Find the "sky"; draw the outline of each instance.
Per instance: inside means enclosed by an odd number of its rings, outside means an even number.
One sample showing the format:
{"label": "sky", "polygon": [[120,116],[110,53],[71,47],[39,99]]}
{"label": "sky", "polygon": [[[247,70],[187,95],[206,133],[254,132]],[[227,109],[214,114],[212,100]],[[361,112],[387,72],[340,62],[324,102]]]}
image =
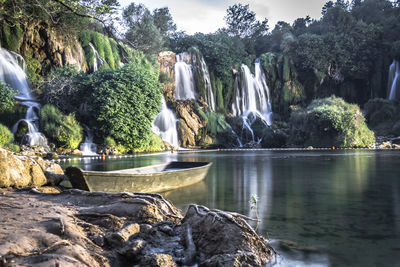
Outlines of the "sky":
{"label": "sky", "polygon": [[319,19],[321,16],[321,10],[323,6],[328,0],[255,0],[251,1],[233,0],[142,0],[119,0],[122,7],[128,6],[130,3],[135,2],[135,4],[142,3],[151,11],[157,8],[168,7],[175,23],[176,23],[179,31],[183,30],[189,34],[193,34],[197,32],[207,33],[214,32],[220,28],[225,27],[224,17],[228,7],[238,3],[244,4],[249,4],[249,8],[257,14],[257,18],[261,21],[266,17],[269,21],[269,26],[272,30],[278,21],[284,21],[292,24],[295,19],[309,15],[312,19]]}

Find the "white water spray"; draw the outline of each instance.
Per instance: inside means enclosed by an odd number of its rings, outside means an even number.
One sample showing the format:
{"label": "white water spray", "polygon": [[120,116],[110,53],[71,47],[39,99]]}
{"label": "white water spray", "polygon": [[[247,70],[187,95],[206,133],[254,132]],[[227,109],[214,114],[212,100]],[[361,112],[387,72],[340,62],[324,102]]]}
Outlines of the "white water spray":
{"label": "white water spray", "polygon": [[28,128],[28,132],[24,138],[27,144],[33,146],[35,145],[47,148],[47,141],[43,134],[39,132],[36,123],[38,119],[37,112],[40,112],[40,105],[34,97],[32,96],[27,77],[25,73],[25,61],[19,54],[8,51],[0,47],[0,80],[5,83],[6,83],[19,93],[15,97],[21,104],[27,107],[27,110],[25,118],[20,120],[13,126],[12,131],[15,133],[18,129],[19,124],[22,122],[26,123]]}
{"label": "white water spray", "polygon": [[91,130],[85,125],[83,125],[84,128],[86,132],[86,136],[84,142],[80,144],[80,149],[82,153],[83,156],[88,156],[97,155],[97,147],[93,142],[93,134]]}
{"label": "white water spray", "polygon": [[176,126],[177,120],[172,110],[167,107],[164,97],[162,99],[162,104],[160,113],[155,117],[152,128],[154,133],[160,136],[162,140],[166,142],[175,147],[179,147],[177,130]]}
{"label": "white water spray", "polygon": [[176,94],[175,99],[178,100],[191,100],[196,99],[195,88],[194,77],[193,73],[192,66],[184,61],[185,57],[191,56],[185,52],[176,55],[176,61],[174,69],[175,71]]}
{"label": "white water spray", "polygon": [[201,55],[200,60],[200,65],[202,70],[204,82],[206,88],[205,100],[209,107],[214,111],[216,110],[215,104],[215,100],[212,88],[211,81],[208,69],[205,61],[203,57]]}
{"label": "white water spray", "polygon": [[94,55],[93,72],[97,71],[99,67],[101,67],[105,62],[105,61],[98,53],[98,52],[92,43],[89,43],[89,45],[91,48],[94,54]]}
{"label": "white water spray", "polygon": [[256,59],[255,64],[255,75],[253,75],[248,67],[244,63],[241,67],[241,81],[236,81],[234,91],[235,89],[235,99],[232,105],[233,116],[234,115],[242,118],[243,122],[242,130],[248,130],[252,137],[253,142],[261,143],[259,138],[256,142],[254,133],[251,127],[258,117],[267,126],[272,125],[272,113],[269,89],[266,83],[266,78],[259,59]]}
{"label": "white water spray", "polygon": [[399,62],[396,60],[395,59],[391,65],[390,64],[389,71],[388,85],[389,93],[389,97],[387,97],[391,100],[400,98],[400,72],[400,62]]}

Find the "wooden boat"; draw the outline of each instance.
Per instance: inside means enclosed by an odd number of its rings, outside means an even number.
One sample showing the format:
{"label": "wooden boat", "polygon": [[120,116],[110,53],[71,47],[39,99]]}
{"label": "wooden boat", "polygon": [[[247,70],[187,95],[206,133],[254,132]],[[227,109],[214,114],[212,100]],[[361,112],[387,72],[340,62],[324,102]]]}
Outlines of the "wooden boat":
{"label": "wooden boat", "polygon": [[65,172],[74,188],[94,192],[94,191],[111,192],[137,192],[150,193],[166,191],[194,184],[204,179],[212,163],[210,162],[181,162],[177,161],[164,164],[156,165],[145,167],[112,171],[85,171],[76,167],[68,167]]}

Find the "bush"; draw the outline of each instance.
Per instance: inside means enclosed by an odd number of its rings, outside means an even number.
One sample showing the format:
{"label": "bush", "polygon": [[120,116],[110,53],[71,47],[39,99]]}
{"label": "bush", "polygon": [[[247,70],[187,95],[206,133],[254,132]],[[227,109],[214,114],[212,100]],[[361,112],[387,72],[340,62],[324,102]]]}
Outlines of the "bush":
{"label": "bush", "polygon": [[83,138],[83,129],[77,121],[74,114],[65,115],[58,109],[54,106],[48,104],[44,106],[41,111],[40,121],[43,133],[60,147],[74,149],[78,148],[79,145]]}
{"label": "bush", "polygon": [[9,111],[13,109],[16,103],[14,96],[16,93],[13,89],[6,84],[4,84],[1,80],[0,82],[0,112],[4,112]]}
{"label": "bush", "polygon": [[159,108],[161,103],[161,85],[158,81],[158,74],[149,70],[144,66],[130,63],[114,71],[106,70],[101,70],[94,73],[90,76],[90,80],[86,84],[86,88],[91,94],[88,105],[88,109],[90,116],[90,122],[96,137],[101,139],[105,136],[109,136],[114,139],[116,143],[122,145],[127,149],[133,151],[140,148],[149,143],[151,128],[151,124],[155,115],[159,112]]}
{"label": "bush", "polygon": [[392,100],[377,98],[369,100],[364,107],[364,113],[368,124],[375,133],[379,135],[398,135],[398,126],[395,127],[396,122],[400,121],[400,102],[397,100]]}
{"label": "bush", "polygon": [[333,96],[326,98],[312,101],[308,108],[295,110],[292,114],[290,119],[291,125],[290,143],[298,145],[326,146],[351,147],[367,147],[375,142],[375,138],[374,134],[367,126],[363,115],[357,105],[346,103],[343,99]]}
{"label": "bush", "polygon": [[66,113],[70,113],[77,110],[82,99],[80,88],[78,82],[82,78],[84,74],[79,74],[73,66],[66,66],[57,68],[49,75],[45,81],[42,86],[42,101],[48,104],[52,104]]}
{"label": "bush", "polygon": [[14,135],[13,134],[7,127],[2,124],[0,124],[0,147],[2,147],[2,148],[6,147],[12,143],[14,139]]}

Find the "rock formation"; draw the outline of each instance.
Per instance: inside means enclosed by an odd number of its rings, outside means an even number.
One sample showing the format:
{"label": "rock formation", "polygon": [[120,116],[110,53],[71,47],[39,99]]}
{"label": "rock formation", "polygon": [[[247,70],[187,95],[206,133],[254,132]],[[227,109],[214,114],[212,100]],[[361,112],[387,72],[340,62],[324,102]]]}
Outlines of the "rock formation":
{"label": "rock formation", "polygon": [[65,178],[62,170],[59,165],[49,161],[46,161],[39,157],[33,157],[20,155],[19,156],[7,150],[0,148],[0,187],[16,187],[37,186],[41,186],[47,184],[57,184]]}
{"label": "rock formation", "polygon": [[77,190],[67,190],[59,193],[45,194],[35,189],[15,191],[0,189],[0,208],[4,214],[0,220],[0,266],[17,265],[42,266],[164,266],[192,265],[207,266],[263,266],[274,258],[275,250],[247,224],[245,216],[238,214],[209,209],[203,206],[191,205],[185,216],[162,197],[157,194],[123,193],[112,194],[106,193],[93,193]]}

